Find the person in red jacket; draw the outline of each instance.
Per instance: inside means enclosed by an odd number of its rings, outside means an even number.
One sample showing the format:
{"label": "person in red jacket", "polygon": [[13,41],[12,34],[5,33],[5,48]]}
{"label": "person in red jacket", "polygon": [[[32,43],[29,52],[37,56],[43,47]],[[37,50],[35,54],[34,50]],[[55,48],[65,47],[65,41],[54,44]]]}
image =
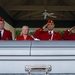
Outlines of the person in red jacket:
{"label": "person in red jacket", "polygon": [[63,39],[66,40],[75,40],[75,33],[70,33],[71,31],[75,29],[75,26],[74,26],[71,28],[66,30],[64,34],[63,35]]}
{"label": "person in red jacket", "polygon": [[22,35],[17,37],[16,40],[35,40],[30,36],[28,35],[29,29],[29,27],[27,26],[23,26],[22,29]]}
{"label": "person in red jacket", "polygon": [[[43,26],[43,27],[38,29],[38,30],[35,31],[34,36],[34,37],[39,39],[42,40],[61,40],[62,39],[61,35],[53,30],[55,26],[54,21],[52,20],[48,20],[48,23]],[[46,31],[42,31],[47,27],[48,30]]]}
{"label": "person in red jacket", "polygon": [[4,21],[0,16],[0,40],[12,40],[12,33],[9,31],[5,29],[4,28]]}

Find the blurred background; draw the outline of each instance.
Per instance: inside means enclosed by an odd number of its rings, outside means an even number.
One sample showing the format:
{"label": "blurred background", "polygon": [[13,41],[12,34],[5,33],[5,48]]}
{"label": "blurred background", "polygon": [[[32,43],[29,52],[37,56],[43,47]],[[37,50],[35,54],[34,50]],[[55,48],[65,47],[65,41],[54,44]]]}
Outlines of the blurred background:
{"label": "blurred background", "polygon": [[[47,23],[47,20],[52,19],[54,20],[55,24],[55,31],[57,31],[61,33],[62,35],[63,33],[66,29],[67,28],[69,28],[75,25],[75,0],[0,0],[0,15],[5,21],[5,28],[9,30],[13,33],[13,39],[19,35],[20,35],[21,29],[22,26],[24,25],[28,25],[30,29],[29,34],[32,35],[33,35],[34,31],[38,28],[42,27],[43,25]],[[74,31],[75,33],[75,30]]]}

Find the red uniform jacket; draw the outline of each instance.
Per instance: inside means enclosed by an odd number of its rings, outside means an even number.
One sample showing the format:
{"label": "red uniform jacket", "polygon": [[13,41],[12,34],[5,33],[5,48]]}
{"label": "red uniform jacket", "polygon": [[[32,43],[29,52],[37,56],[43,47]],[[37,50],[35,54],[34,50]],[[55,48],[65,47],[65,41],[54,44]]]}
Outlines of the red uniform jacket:
{"label": "red uniform jacket", "polygon": [[1,40],[12,40],[12,33],[9,31],[4,29],[4,32],[2,37]]}
{"label": "red uniform jacket", "polygon": [[[43,31],[43,29],[41,28],[35,31],[37,32],[34,33],[34,37],[39,39],[42,40],[50,40],[51,38],[51,37],[48,32],[49,31]],[[60,34],[56,32],[55,33],[54,31],[52,40],[61,40],[62,38]]]}
{"label": "red uniform jacket", "polygon": [[75,33],[71,33],[70,35],[68,30],[67,29],[63,35],[63,39],[66,40],[75,40]]}
{"label": "red uniform jacket", "polygon": [[20,36],[15,39],[18,40],[35,40],[30,36],[28,35],[26,39],[24,39],[23,35]]}

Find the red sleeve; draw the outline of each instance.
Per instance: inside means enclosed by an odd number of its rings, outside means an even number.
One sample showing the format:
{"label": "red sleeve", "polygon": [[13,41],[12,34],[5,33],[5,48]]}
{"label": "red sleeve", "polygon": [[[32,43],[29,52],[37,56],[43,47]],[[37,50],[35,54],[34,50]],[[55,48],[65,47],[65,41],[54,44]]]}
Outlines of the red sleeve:
{"label": "red sleeve", "polygon": [[62,40],[62,37],[60,33],[59,36],[58,40]]}
{"label": "red sleeve", "polygon": [[26,40],[35,40],[30,36],[28,36]]}
{"label": "red sleeve", "polygon": [[8,35],[8,40],[12,40],[12,34],[9,30]]}
{"label": "red sleeve", "polygon": [[31,36],[30,40],[34,40]]}
{"label": "red sleeve", "polygon": [[57,40],[62,40],[62,35],[60,33],[56,32],[55,33],[54,35],[56,35],[56,37],[53,37]]}
{"label": "red sleeve", "polygon": [[34,36],[33,34],[34,37],[39,39],[40,34],[43,32],[43,28],[39,28],[39,29],[35,31]]}
{"label": "red sleeve", "polygon": [[70,37],[69,32],[70,31],[66,30],[63,35],[63,39],[66,40],[70,40]]}

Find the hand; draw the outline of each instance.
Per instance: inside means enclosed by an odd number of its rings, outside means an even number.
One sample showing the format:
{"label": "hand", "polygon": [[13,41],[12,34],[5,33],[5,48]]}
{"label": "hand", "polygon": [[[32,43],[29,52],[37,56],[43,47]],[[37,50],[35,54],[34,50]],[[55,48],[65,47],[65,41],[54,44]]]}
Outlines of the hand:
{"label": "hand", "polygon": [[73,26],[73,27],[68,30],[71,31],[74,29],[75,29],[75,26]]}
{"label": "hand", "polygon": [[47,24],[46,24],[41,28],[45,29],[48,25],[48,22]]}

